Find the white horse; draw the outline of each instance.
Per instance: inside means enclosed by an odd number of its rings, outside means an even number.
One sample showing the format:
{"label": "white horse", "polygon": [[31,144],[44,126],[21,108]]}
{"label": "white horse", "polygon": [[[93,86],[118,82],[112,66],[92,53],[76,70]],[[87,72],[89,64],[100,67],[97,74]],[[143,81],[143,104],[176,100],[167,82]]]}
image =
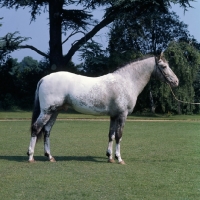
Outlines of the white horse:
{"label": "white horse", "polygon": [[50,132],[53,125],[60,110],[67,110],[68,108],[72,108],[78,112],[96,115],[110,115],[110,120],[109,139],[107,152],[108,162],[114,162],[113,155],[113,140],[116,139],[116,144],[115,157],[121,165],[126,163],[121,159],[120,148],[120,142],[122,138],[122,132],[128,114],[132,113],[136,103],[137,98],[152,76],[168,83],[173,87],[178,86],[179,81],[177,77],[170,68],[165,59],[158,57],[160,58],[151,57],[138,61],[130,63],[112,73],[102,76],[94,78],[74,74],[67,72],[59,72],[48,75],[41,79],[38,83],[35,96],[35,100],[31,128],[31,138],[29,148],[27,153],[29,157],[29,162],[34,162],[33,156],[36,142],[38,137],[43,133],[44,135],[44,152],[50,161],[55,162],[55,161],[50,152]]}

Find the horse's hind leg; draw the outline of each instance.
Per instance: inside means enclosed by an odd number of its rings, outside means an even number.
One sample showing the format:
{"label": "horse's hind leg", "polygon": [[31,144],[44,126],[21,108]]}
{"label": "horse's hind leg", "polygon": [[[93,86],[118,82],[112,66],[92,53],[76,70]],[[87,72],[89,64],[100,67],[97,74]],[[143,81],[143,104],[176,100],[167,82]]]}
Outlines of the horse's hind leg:
{"label": "horse's hind leg", "polygon": [[30,143],[27,154],[29,157],[29,162],[34,162],[34,156],[33,158],[35,146],[37,139],[38,135],[41,131],[43,127],[49,120],[51,116],[51,114],[41,113],[43,112],[41,112],[38,118],[34,124],[32,125],[31,130],[31,136]]}
{"label": "horse's hind leg", "polygon": [[51,162],[55,162],[56,160],[52,156],[50,152],[50,132],[56,120],[58,113],[56,112],[57,113],[53,113],[50,119],[44,127],[44,155],[48,157],[48,158]]}

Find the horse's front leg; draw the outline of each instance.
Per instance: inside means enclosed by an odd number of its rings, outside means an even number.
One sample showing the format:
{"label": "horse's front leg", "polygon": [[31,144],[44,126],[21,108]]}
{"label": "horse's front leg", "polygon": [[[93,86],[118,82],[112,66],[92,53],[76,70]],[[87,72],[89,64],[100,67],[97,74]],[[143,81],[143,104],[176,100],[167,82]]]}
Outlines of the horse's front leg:
{"label": "horse's front leg", "polygon": [[110,119],[110,123],[109,136],[108,134],[109,139],[108,146],[106,154],[108,157],[108,162],[112,163],[115,162],[113,158],[113,142],[115,138],[115,119],[111,117]]}
{"label": "horse's front leg", "polygon": [[120,150],[120,143],[122,139],[121,137],[119,141],[116,140],[116,149],[115,158],[118,160],[119,164],[124,164],[126,163],[122,160]]}
{"label": "horse's front leg", "polygon": [[108,162],[112,163],[115,162],[113,158],[113,143],[115,136],[115,132],[109,132],[109,137],[108,148],[106,154],[108,157]]}
{"label": "horse's front leg", "polygon": [[120,143],[122,139],[122,135],[124,126],[125,124],[126,116],[122,116],[124,115],[120,116],[116,119],[116,132],[115,136],[116,142],[116,147],[115,158],[118,160],[119,164],[124,164],[126,163],[122,160],[121,156],[120,147]]}

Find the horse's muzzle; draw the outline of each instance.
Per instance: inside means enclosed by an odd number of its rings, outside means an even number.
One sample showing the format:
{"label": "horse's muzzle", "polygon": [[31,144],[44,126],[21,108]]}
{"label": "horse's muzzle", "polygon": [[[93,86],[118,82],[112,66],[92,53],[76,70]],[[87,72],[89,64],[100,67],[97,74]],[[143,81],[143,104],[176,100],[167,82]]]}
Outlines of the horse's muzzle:
{"label": "horse's muzzle", "polygon": [[171,87],[177,87],[179,84],[179,79],[178,78],[175,80],[170,82]]}

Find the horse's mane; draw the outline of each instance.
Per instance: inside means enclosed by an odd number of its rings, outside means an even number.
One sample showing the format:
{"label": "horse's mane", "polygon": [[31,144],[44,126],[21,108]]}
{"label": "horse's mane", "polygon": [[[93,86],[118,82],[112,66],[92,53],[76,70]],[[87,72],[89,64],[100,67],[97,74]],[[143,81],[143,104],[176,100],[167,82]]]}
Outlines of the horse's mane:
{"label": "horse's mane", "polygon": [[[128,62],[117,68],[113,73],[117,73],[125,68],[129,65],[137,62],[140,61],[150,58],[154,57],[156,59],[158,58],[154,55],[152,54],[148,54],[143,56]],[[159,57],[163,60],[163,62],[167,63],[167,61],[163,56]]]}
{"label": "horse's mane", "polygon": [[136,59],[130,61],[117,68],[113,73],[117,73],[127,66],[135,62],[141,61],[152,57],[156,57],[155,56],[151,54],[146,54],[148,55],[145,55]]}

